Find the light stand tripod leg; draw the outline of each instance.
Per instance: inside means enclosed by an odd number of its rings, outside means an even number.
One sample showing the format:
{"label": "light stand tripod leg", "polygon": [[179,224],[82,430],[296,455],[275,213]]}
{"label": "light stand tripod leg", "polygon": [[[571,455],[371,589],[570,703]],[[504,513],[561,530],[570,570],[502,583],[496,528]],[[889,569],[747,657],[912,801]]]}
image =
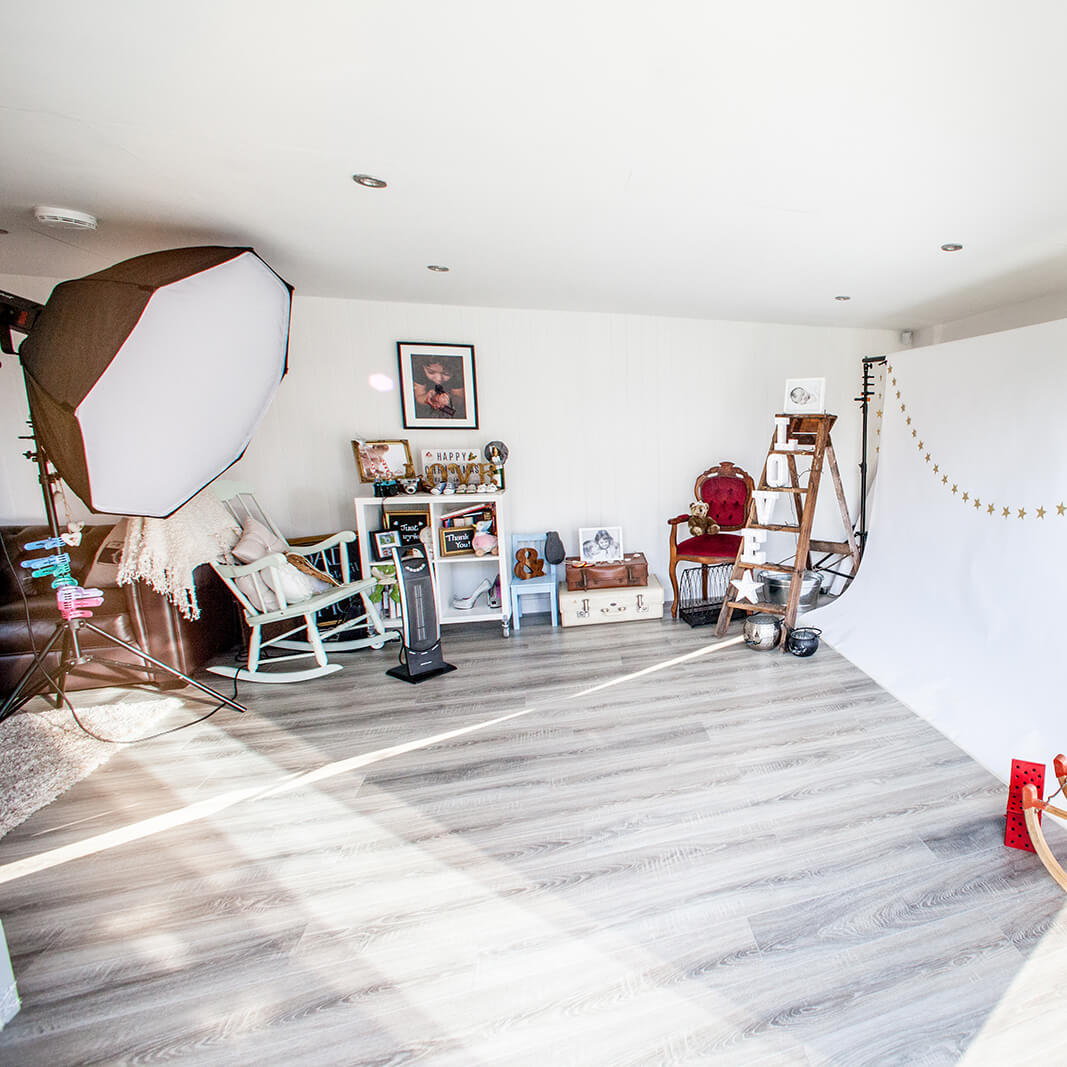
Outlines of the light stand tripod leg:
{"label": "light stand tripod leg", "polygon": [[57,710],[62,707],[65,696],[66,678],[71,668],[75,658],[79,655],[76,644],[72,645],[72,635],[68,625],[64,632],[60,655],[60,662],[55,679],[56,692],[54,706]]}
{"label": "light stand tripod leg", "polygon": [[140,649],[90,623],[80,620],[80,625],[102,637],[106,640],[130,652],[203,692],[218,699],[227,705],[242,713],[246,711],[245,707],[215,690],[198,682],[166,663],[153,657]]}
{"label": "light stand tripod leg", "polygon": [[43,673],[44,660],[60,638],[65,636],[67,628],[65,623],[59,623],[43,649],[35,655],[34,661],[29,665],[20,678],[14,689],[0,708],[0,722],[10,714],[27,684],[40,667]]}

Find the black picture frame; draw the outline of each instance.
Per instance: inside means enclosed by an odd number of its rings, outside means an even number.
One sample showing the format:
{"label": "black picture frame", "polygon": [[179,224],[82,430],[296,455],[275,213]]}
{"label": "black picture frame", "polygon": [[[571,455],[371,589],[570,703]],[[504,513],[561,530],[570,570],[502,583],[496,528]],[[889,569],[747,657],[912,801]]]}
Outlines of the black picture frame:
{"label": "black picture frame", "polygon": [[395,546],[400,548],[401,542],[401,536],[398,530],[387,529],[373,532],[372,536],[374,557],[376,562],[389,562],[392,558],[390,549]]}
{"label": "black picture frame", "polygon": [[[387,505],[383,506],[383,526],[388,530],[399,531],[401,546],[419,542],[421,531],[430,524],[430,515],[429,506],[409,505],[392,508]],[[403,504],[403,498],[399,497],[398,504]]]}
{"label": "black picture frame", "polygon": [[477,394],[474,345],[468,344],[450,344],[431,342],[397,342],[400,389],[404,427],[419,429],[478,429]]}

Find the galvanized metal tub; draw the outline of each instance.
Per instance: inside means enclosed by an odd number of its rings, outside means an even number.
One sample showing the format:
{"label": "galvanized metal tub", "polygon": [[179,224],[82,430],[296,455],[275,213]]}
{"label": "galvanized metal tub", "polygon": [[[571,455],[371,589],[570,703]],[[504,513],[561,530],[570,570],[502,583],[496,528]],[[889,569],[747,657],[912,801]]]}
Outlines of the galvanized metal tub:
{"label": "galvanized metal tub", "polygon": [[[760,597],[768,602],[785,606],[788,601],[791,578],[791,574],[769,571],[758,571],[757,580],[764,583],[765,597]],[[817,571],[809,570],[804,572],[801,581],[801,591],[798,608],[798,614],[816,608],[821,586],[821,576]]]}

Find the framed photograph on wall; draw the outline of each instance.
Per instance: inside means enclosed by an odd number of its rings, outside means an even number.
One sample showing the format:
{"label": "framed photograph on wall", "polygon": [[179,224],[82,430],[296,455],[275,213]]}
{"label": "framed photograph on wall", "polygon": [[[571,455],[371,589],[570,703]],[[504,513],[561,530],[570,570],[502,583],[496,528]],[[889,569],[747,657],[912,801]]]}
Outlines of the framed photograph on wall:
{"label": "framed photograph on wall", "polygon": [[621,561],[624,555],[623,550],[622,527],[607,527],[579,528],[580,559],[584,563],[595,563]]}
{"label": "framed photograph on wall", "polygon": [[399,478],[413,478],[415,474],[409,444],[405,439],[396,441],[353,441],[352,446],[361,482],[366,483]]}
{"label": "framed photograph on wall", "polygon": [[460,344],[397,342],[404,428],[471,429],[478,428],[474,345]]}
{"label": "framed photograph on wall", "polygon": [[784,414],[819,414],[825,412],[825,378],[806,378],[804,379],[787,379],[785,387]]}

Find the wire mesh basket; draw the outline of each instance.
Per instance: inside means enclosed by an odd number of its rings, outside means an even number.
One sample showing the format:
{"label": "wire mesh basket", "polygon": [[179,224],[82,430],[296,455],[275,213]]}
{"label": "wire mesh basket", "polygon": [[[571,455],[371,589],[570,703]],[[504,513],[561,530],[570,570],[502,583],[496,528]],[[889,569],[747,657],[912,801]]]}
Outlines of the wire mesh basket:
{"label": "wire mesh basket", "polygon": [[[690,568],[681,573],[679,584],[679,616],[692,627],[716,622],[723,603],[727,596],[729,578],[733,568],[731,563],[711,566]],[[707,575],[706,596],[704,590],[702,571]]]}

